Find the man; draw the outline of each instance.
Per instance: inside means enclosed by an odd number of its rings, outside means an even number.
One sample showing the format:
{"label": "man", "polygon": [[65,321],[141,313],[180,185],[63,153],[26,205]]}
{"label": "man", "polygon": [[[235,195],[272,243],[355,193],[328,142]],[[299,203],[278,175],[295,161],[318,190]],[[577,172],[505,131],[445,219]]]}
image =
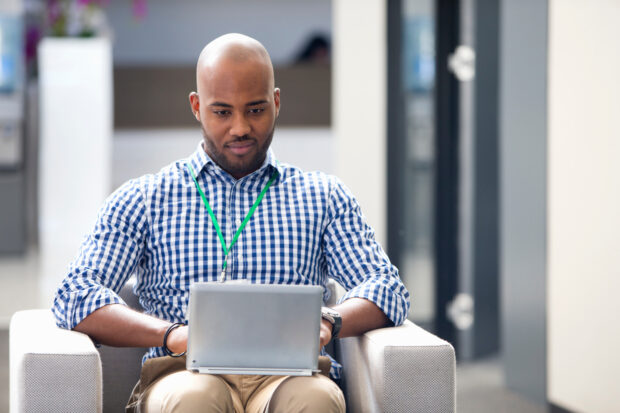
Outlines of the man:
{"label": "man", "polygon": [[[256,40],[234,33],[215,39],[204,48],[197,63],[197,90],[189,95],[192,112],[201,126],[204,140],[188,159],[173,163],[156,174],[129,181],[109,197],[100,212],[96,226],[84,243],[57,293],[53,310],[59,326],[84,332],[98,342],[114,346],[151,347],[144,358],[141,380],[134,390],[128,411],[167,412],[221,411],[226,412],[344,412],[344,396],[333,381],[322,375],[305,377],[209,375],[189,372],[183,368],[184,360],[165,356],[187,350],[187,326],[172,325],[185,322],[190,283],[198,281],[215,281],[222,277],[264,283],[326,284],[329,276],[349,290],[340,304],[333,308],[341,317],[340,337],[359,335],[371,329],[404,322],[409,308],[409,295],[363,217],[355,199],[336,178],[319,173],[307,173],[277,161],[269,148],[280,107],[280,90],[275,88],[272,64],[265,48]],[[135,290],[146,313],[140,313],[127,308],[116,293],[133,273],[137,279]],[[332,340],[333,319],[322,319],[319,339],[322,347]],[[341,366],[334,362],[331,376],[338,378]]]}

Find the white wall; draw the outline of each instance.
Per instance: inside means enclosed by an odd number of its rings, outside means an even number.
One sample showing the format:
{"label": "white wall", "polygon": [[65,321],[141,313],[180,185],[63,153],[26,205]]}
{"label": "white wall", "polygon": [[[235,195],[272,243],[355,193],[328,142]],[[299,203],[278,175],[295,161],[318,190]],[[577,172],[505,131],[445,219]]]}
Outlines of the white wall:
{"label": "white wall", "polygon": [[548,226],[548,396],[551,402],[575,411],[591,413],[620,412],[620,358],[618,351],[620,347],[620,257],[620,82],[617,77],[620,72],[620,2],[613,0],[549,0],[549,55]]}
{"label": "white wall", "polygon": [[387,184],[386,153],[387,140],[386,115],[386,67],[387,63],[386,38],[386,0],[333,0],[333,52],[332,123],[336,153],[336,173],[357,197],[370,224],[375,229],[377,240],[385,246],[386,236],[386,188]]}
{"label": "white wall", "polygon": [[177,65],[195,65],[198,54],[207,42],[220,35],[231,32],[239,32],[255,37],[264,44],[269,51],[274,64],[289,63],[307,41],[307,37],[316,32],[331,34],[331,0],[316,0],[310,1],[294,0],[227,0],[223,1],[205,0],[185,0],[181,1],[159,0],[148,0],[148,15],[144,19],[136,21],[132,14],[131,1],[111,1],[106,9],[114,35],[114,61],[116,65],[158,64]]}
{"label": "white wall", "polygon": [[[175,160],[187,157],[195,150],[196,146],[202,139],[199,128],[115,130],[114,135],[112,184],[115,189],[128,180],[149,173],[156,173],[162,168]],[[318,170],[328,173],[334,173],[334,164],[332,132],[330,128],[303,128],[277,127],[272,144],[272,148],[277,158],[283,162],[297,166],[307,171]]]}

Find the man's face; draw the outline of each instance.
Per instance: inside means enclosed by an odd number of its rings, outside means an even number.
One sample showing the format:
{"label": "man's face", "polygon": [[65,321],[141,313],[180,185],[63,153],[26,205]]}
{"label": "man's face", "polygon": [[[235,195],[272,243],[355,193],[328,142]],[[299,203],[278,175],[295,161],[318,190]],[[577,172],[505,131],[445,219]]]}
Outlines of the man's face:
{"label": "man's face", "polygon": [[198,93],[190,93],[190,101],[194,114],[201,124],[206,151],[217,164],[237,179],[249,174],[258,169],[264,161],[273,136],[280,103],[280,93],[278,89],[274,89],[268,68],[260,62],[224,60],[213,66],[198,73]]}

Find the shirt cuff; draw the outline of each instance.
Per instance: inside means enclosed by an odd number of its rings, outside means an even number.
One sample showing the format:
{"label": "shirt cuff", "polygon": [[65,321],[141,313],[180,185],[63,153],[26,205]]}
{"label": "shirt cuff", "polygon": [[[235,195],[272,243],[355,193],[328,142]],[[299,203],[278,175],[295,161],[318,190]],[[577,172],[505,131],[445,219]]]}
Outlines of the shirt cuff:
{"label": "shirt cuff", "polygon": [[107,305],[114,304],[127,305],[119,295],[109,288],[98,286],[94,286],[87,288],[58,294],[55,299],[52,311],[55,317],[58,327],[70,330],[74,328],[89,315],[98,309]]}
{"label": "shirt cuff", "polygon": [[374,277],[353,288],[340,298],[338,302],[339,304],[351,298],[361,298],[366,299],[377,305],[396,326],[403,324],[407,317],[410,305],[409,298],[409,294],[401,283],[385,277]]}

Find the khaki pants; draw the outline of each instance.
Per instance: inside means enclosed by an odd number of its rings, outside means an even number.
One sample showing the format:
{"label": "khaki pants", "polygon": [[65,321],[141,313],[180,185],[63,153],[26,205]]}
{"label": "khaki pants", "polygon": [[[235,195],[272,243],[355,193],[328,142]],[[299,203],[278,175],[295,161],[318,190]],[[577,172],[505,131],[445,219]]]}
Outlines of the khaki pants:
{"label": "khaki pants", "polygon": [[326,376],[329,370],[329,359],[322,357],[319,364],[322,372],[309,377],[287,376],[233,375],[220,375],[198,374],[185,369],[185,358],[162,357],[147,360],[142,368],[140,380],[136,385],[126,408],[127,413],[183,413],[206,412],[263,413],[298,412],[345,413],[344,395],[335,383]]}

